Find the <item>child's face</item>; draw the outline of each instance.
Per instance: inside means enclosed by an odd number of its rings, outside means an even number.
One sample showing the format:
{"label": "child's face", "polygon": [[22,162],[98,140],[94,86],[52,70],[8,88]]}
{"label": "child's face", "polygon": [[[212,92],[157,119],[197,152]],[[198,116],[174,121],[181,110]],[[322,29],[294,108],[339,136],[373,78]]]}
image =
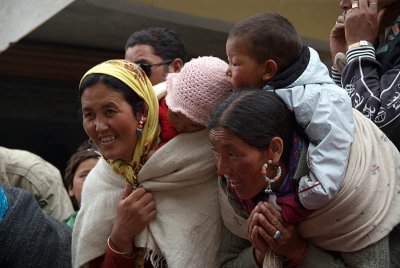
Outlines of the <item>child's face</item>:
{"label": "child's face", "polygon": [[197,123],[186,117],[186,116],[179,112],[174,112],[169,109],[168,110],[168,120],[171,125],[171,126],[175,128],[177,132],[182,133],[186,133],[195,132],[203,129],[206,127]]}
{"label": "child's face", "polygon": [[228,39],[226,45],[226,51],[229,64],[227,74],[230,78],[230,80],[235,90],[239,90],[246,87],[253,87],[258,88],[264,86],[265,82],[263,78],[265,71],[264,65],[259,63],[251,58],[247,50],[247,45],[239,38],[232,37]]}
{"label": "child's face", "polygon": [[84,160],[78,165],[78,166],[75,172],[73,179],[72,185],[70,186],[69,193],[70,197],[75,197],[75,198],[80,208],[81,198],[81,193],[85,178],[98,161],[98,158],[89,158]]}

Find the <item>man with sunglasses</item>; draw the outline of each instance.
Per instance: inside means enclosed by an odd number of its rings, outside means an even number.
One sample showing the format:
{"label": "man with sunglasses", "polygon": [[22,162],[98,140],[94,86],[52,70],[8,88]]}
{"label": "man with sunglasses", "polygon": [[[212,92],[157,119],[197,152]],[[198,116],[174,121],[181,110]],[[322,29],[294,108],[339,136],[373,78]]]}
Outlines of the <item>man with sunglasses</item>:
{"label": "man with sunglasses", "polygon": [[176,33],[166,28],[158,27],[146,28],[133,33],[128,39],[125,46],[125,59],[138,64],[145,72],[154,86],[165,81],[167,73],[175,72],[179,72],[182,67],[188,59],[186,50],[182,41]]}

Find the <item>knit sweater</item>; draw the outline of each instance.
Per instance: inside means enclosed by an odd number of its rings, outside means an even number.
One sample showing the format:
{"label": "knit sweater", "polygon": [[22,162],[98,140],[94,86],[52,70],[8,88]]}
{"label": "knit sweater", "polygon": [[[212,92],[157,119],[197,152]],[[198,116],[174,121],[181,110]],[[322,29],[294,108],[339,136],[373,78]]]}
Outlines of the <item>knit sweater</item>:
{"label": "knit sweater", "polygon": [[43,213],[31,194],[22,189],[11,187],[5,187],[4,191],[6,195],[8,203],[8,209],[0,223],[0,267],[26,268],[33,267],[56,267],[60,268],[67,267],[71,267],[71,229],[66,225]]}

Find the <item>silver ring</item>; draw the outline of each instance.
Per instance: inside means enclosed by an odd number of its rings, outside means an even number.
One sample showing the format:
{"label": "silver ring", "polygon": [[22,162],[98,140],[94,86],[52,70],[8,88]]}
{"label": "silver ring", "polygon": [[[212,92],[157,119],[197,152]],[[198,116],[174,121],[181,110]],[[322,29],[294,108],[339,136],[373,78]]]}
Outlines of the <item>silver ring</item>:
{"label": "silver ring", "polygon": [[377,6],[377,3],[373,2],[375,3],[370,3],[369,6]]}
{"label": "silver ring", "polygon": [[359,3],[356,1],[352,3],[352,9],[359,8]]}
{"label": "silver ring", "polygon": [[275,240],[279,240],[282,235],[282,233],[278,230],[277,230],[274,235],[273,237]]}

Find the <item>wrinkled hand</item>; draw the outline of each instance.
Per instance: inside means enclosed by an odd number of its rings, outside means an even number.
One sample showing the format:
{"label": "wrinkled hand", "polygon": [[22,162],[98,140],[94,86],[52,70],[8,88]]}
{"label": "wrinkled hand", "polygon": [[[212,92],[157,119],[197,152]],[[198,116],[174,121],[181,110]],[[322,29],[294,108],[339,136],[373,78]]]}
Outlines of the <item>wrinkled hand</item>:
{"label": "wrinkled hand", "polygon": [[339,16],[330,34],[330,49],[332,57],[332,63],[334,60],[334,58],[336,54],[340,52],[345,53],[346,53],[347,49],[347,44],[345,34],[345,23],[344,25],[345,17],[345,11],[343,14]]}
{"label": "wrinkled hand", "polygon": [[[293,225],[285,225],[278,211],[265,202],[260,202],[254,210],[249,219],[249,226],[248,228],[250,240],[254,247],[263,255],[264,255],[268,247],[277,255],[285,256],[290,260],[298,258],[301,253],[306,241],[300,237],[295,226]],[[278,239],[273,238],[278,229],[283,235]]]}
{"label": "wrinkled hand", "polygon": [[[353,8],[349,10],[346,14],[345,19],[345,33],[347,44],[348,45],[364,40],[368,41],[372,43],[378,35],[378,9],[376,4],[378,0],[358,0],[358,8]],[[356,0],[352,0],[352,2],[356,2]]]}
{"label": "wrinkled hand", "polygon": [[111,239],[113,243],[118,249],[119,251],[126,252],[130,252],[133,247],[133,243],[135,236],[141,232],[156,216],[155,202],[151,194],[143,188],[138,188],[134,191],[132,191],[132,185],[127,184],[124,191],[121,195],[119,203],[117,207],[117,215],[111,234]]}

